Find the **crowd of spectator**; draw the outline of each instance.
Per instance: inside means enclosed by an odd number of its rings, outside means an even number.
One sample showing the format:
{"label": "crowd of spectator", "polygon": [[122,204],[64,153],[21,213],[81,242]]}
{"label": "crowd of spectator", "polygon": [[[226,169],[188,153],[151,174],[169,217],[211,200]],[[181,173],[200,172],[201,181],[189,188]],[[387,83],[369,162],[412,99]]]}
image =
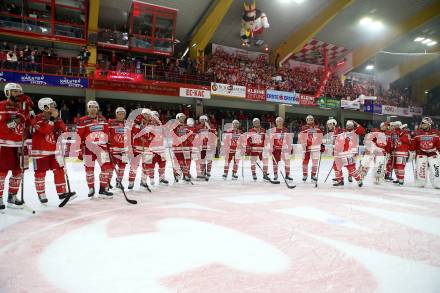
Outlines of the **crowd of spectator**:
{"label": "crowd of spectator", "polygon": [[[251,85],[276,90],[301,93],[315,95],[319,88],[325,71],[322,67],[314,68],[307,66],[296,66],[292,68],[287,65],[278,68],[270,64],[266,58],[262,57],[252,60],[245,56],[231,54],[218,48],[211,56],[209,60],[206,72],[212,74],[215,82],[247,86]],[[369,80],[360,80],[353,78],[348,78],[342,81],[339,75],[332,73],[326,82],[322,95],[333,98],[354,100],[361,95],[369,96],[373,95],[378,96],[379,102],[383,104],[405,106],[411,105],[409,93],[398,89],[383,90],[379,84]]]}
{"label": "crowd of spectator", "polygon": [[[267,59],[261,56],[253,61],[243,56],[230,54],[219,49],[208,59],[206,72],[202,75],[197,72],[196,62],[187,57],[180,59],[157,55],[137,54],[112,50],[103,50],[98,53],[97,63],[102,75],[106,75],[108,71],[115,71],[142,74],[144,78],[148,79],[174,81],[189,81],[195,83],[208,84],[212,81],[240,85],[251,85],[270,89],[308,94],[314,95],[320,86],[322,77],[324,73],[321,67],[313,68],[307,65],[290,68],[286,66],[278,68],[269,64]],[[53,48],[30,47],[29,45],[12,45],[4,41],[0,46],[0,68],[22,71],[58,74],[79,74],[86,76],[86,69],[90,53],[85,45],[76,56],[66,58],[58,55]],[[349,77],[342,81],[340,77],[335,74],[331,74],[325,85],[322,95],[334,98],[353,100],[360,95],[374,95],[378,97],[378,103],[395,106],[415,106],[411,101],[409,90],[403,90],[396,88],[385,90],[379,84],[369,80],[361,80]]]}

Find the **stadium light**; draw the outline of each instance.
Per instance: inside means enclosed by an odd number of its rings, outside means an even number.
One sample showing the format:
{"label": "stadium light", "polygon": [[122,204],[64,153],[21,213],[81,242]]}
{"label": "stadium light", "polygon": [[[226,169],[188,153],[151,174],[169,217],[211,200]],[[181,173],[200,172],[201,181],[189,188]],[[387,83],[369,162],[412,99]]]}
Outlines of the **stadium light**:
{"label": "stadium light", "polygon": [[426,39],[420,42],[423,44],[426,44],[432,42],[432,40],[428,38],[429,39]]}
{"label": "stadium light", "polygon": [[366,70],[373,70],[374,69],[374,65],[370,64],[366,66]]}
{"label": "stadium light", "polygon": [[432,41],[428,43],[427,42],[427,46],[433,46],[437,44],[437,42],[436,41]]}
{"label": "stadium light", "polygon": [[371,24],[372,28],[375,30],[379,30],[383,28],[383,25],[381,21],[376,21],[378,20],[374,21]]}
{"label": "stadium light", "polygon": [[417,37],[413,40],[416,42],[420,42],[424,40],[424,37]]}
{"label": "stadium light", "polygon": [[363,26],[366,26],[372,24],[373,20],[369,17],[364,17],[360,20],[360,24]]}

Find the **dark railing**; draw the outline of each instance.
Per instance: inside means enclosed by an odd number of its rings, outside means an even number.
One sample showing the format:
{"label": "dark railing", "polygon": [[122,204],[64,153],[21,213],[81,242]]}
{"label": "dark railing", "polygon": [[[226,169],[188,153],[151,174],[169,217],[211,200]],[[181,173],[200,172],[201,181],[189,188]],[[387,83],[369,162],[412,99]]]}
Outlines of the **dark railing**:
{"label": "dark railing", "polygon": [[83,64],[75,57],[59,57],[41,56],[41,61],[37,62],[33,61],[28,61],[28,58],[24,57],[24,60],[10,61],[7,60],[6,57],[7,52],[3,50],[4,54],[0,60],[0,69],[13,71],[33,73],[50,74],[60,75],[75,76],[86,76],[86,71],[85,64]]}
{"label": "dark railing", "polygon": [[121,80],[125,79],[128,81],[137,82],[141,80],[154,80],[190,84],[205,85],[209,85],[212,79],[212,75],[198,74],[190,74],[185,72],[185,70],[177,67],[173,70],[167,70],[160,68],[155,64],[144,64],[137,68],[131,68],[128,66],[125,68],[113,70],[100,66],[96,66],[95,78]]}

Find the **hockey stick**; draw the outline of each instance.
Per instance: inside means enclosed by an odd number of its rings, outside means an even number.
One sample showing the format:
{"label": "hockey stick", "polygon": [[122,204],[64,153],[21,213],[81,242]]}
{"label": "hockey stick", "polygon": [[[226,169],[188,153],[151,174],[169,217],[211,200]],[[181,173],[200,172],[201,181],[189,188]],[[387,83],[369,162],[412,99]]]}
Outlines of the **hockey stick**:
{"label": "hockey stick", "polygon": [[[273,184],[280,184],[280,182],[278,181],[271,180],[269,177],[268,181]],[[256,164],[262,172],[264,176],[264,174],[265,174],[263,170],[259,164],[257,163],[259,162],[255,162]]]}
{"label": "hockey stick", "polygon": [[[286,179],[282,171],[280,169],[279,171],[280,173],[287,187],[287,188],[292,189],[296,187],[296,185],[290,185],[288,184]],[[276,167],[278,171],[278,166],[279,166],[277,162],[272,157],[272,162],[276,164]]]}
{"label": "hockey stick", "polygon": [[[125,192],[125,190],[121,182],[118,178],[116,173],[116,182],[119,183],[119,186],[127,202],[131,204],[137,204],[137,201],[133,199],[129,199],[127,196]],[[113,160],[112,156],[109,151],[109,157],[111,162],[113,166],[116,166]],[[151,192],[148,187],[146,188]],[[116,185],[118,185],[117,183]]]}
{"label": "hockey stick", "polygon": [[333,166],[335,163],[334,159],[333,162],[331,165],[331,167],[325,179],[324,183],[326,183],[330,175],[332,170],[333,170]]}
{"label": "hockey stick", "polygon": [[316,179],[317,179],[315,183],[315,188],[319,187],[318,186],[319,174],[321,162],[322,154],[322,153],[321,151],[318,163],[318,166],[316,175]]}
{"label": "hockey stick", "polygon": [[67,171],[65,158],[64,153],[64,145],[61,138],[61,147],[62,149],[61,154],[63,158],[63,162],[64,166],[63,166],[66,179],[66,181],[68,189],[68,194],[66,197],[59,205],[60,208],[64,207],[67,204],[71,197],[72,196],[76,194],[75,192],[71,192],[70,183],[69,177]]}
{"label": "hockey stick", "polygon": [[[72,196],[76,194],[74,191],[72,194],[70,186],[70,182],[67,171],[65,157],[64,151],[65,151],[63,142],[63,138],[62,137],[60,142],[61,146],[61,153],[63,160],[63,166],[66,179],[66,181],[68,189],[68,194],[66,197],[59,205],[60,208],[64,207],[67,204],[71,197]],[[59,115],[60,119],[62,119],[61,116],[62,113],[60,109]],[[62,136],[63,136],[62,132],[61,135]]]}
{"label": "hockey stick", "polygon": [[[25,157],[24,155],[25,135],[27,129],[26,125],[26,121],[23,116],[23,122],[22,137],[21,148],[21,152],[20,157],[21,155],[21,161],[20,165],[21,169],[21,203],[23,206],[23,208],[27,210],[33,214],[35,214],[35,210],[34,210],[30,208],[25,204],[24,197],[24,172],[25,174],[24,161]],[[26,102],[23,102],[22,107],[23,110],[27,109],[26,108]]]}

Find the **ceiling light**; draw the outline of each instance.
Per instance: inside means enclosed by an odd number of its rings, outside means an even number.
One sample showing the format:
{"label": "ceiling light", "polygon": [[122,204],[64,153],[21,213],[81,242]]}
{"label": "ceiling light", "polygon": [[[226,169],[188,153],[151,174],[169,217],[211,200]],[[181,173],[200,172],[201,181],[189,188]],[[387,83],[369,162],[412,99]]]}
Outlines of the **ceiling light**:
{"label": "ceiling light", "polygon": [[376,30],[378,30],[382,28],[383,26],[382,22],[380,21],[373,21],[371,24],[372,28]]}
{"label": "ceiling light", "polygon": [[422,44],[426,44],[432,42],[432,40],[428,38],[428,39],[423,40],[422,43]]}
{"label": "ceiling light", "polygon": [[304,0],[293,0],[295,3],[300,4],[304,2]]}
{"label": "ceiling light", "polygon": [[424,40],[424,37],[417,37],[413,40],[416,42],[420,42]]}
{"label": "ceiling light", "polygon": [[432,41],[428,43],[427,42],[427,46],[433,46],[437,44],[437,42],[436,41]]}
{"label": "ceiling light", "polygon": [[366,66],[366,70],[373,70],[374,69],[374,65],[370,64]]}
{"label": "ceiling light", "polygon": [[360,24],[364,26],[370,25],[373,21],[370,17],[365,17],[360,20]]}

